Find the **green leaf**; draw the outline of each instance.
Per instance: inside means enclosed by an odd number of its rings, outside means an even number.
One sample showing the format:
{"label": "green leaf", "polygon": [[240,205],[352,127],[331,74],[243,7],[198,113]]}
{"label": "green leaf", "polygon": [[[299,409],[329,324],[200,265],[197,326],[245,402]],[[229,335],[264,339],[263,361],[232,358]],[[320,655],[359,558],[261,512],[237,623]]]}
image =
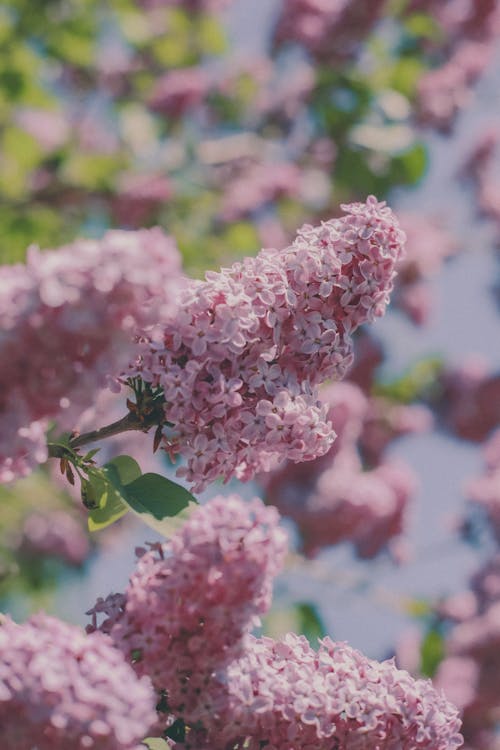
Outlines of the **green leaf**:
{"label": "green leaf", "polygon": [[121,485],[127,485],[140,477],[142,472],[139,465],[135,459],[127,455],[119,455],[105,464],[104,468],[108,470],[109,466],[114,468],[118,474],[119,481]]}
{"label": "green leaf", "polygon": [[169,746],[166,741],[160,738],[147,738],[142,742],[151,750],[168,750]]}
{"label": "green leaf", "polygon": [[197,501],[185,488],[158,474],[152,473],[146,473],[124,487],[124,499],[128,506],[149,526],[164,536],[170,536],[186,519],[197,505]]}
{"label": "green leaf", "polygon": [[304,634],[312,644],[326,635],[325,627],[316,606],[308,602],[302,602],[295,605],[297,612],[297,617],[299,626],[297,632]]}
{"label": "green leaf", "polygon": [[418,182],[423,176],[427,168],[428,161],[427,150],[423,143],[418,143],[406,152],[394,158],[393,165],[393,173],[394,179],[400,182],[403,181],[410,184]]}
{"label": "green leaf", "polygon": [[227,42],[223,27],[219,21],[213,16],[208,14],[202,16],[199,20],[197,27],[199,45],[203,54],[208,55],[221,55],[227,50]]}
{"label": "green leaf", "polygon": [[91,470],[89,474],[89,479],[85,489],[86,498],[98,506],[90,511],[88,522],[89,530],[94,531],[104,528],[113,523],[128,512],[129,508],[123,497],[126,485],[138,479],[141,475],[140,465],[132,457],[125,455],[120,455],[107,462],[101,469]]}
{"label": "green leaf", "polygon": [[103,468],[104,469],[89,472],[89,480],[82,487],[87,501],[99,506],[90,510],[88,520],[88,527],[90,531],[96,531],[104,528],[110,525],[126,514],[129,510],[122,497],[120,490],[114,484],[111,478],[111,472]]}
{"label": "green leaf", "polygon": [[421,658],[421,665],[420,670],[423,675],[432,678],[435,674],[440,663],[444,657],[444,638],[435,628],[428,631],[422,642],[420,650]]}

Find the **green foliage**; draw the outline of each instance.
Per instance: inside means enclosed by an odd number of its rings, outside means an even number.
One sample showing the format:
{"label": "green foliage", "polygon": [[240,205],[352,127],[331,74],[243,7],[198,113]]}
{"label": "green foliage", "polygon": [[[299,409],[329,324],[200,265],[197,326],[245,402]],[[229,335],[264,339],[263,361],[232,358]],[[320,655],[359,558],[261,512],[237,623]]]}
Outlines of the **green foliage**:
{"label": "green foliage", "polygon": [[145,738],[144,743],[149,750],[168,750],[169,746],[166,741],[160,738]]}
{"label": "green foliage", "polygon": [[90,469],[88,473],[88,480],[82,484],[82,497],[89,510],[88,526],[90,531],[100,530],[110,525],[126,514],[129,509],[123,498],[126,485],[141,476],[141,471],[137,462],[131,456],[121,455],[108,462],[100,469]]}
{"label": "green foliage", "polygon": [[88,525],[91,531],[103,529],[116,521],[131,510],[145,523],[165,536],[170,536],[182,523],[196,505],[196,500],[186,489],[174,482],[158,474],[152,473],[142,474],[138,463],[130,456],[122,455],[113,459],[100,468],[89,468],[88,479],[82,483],[82,494],[84,502],[89,509]]}
{"label": "green foliage", "polygon": [[318,640],[326,635],[326,630],[319,612],[317,606],[309,602],[299,602],[286,609],[273,609],[266,617],[264,621],[264,630],[266,634],[271,637],[278,638],[288,632],[293,632],[305,635],[313,646]]}
{"label": "green foliage", "polygon": [[185,488],[158,474],[152,473],[146,473],[124,487],[124,500],[131,510],[140,517],[143,522],[165,536],[170,536],[184,521],[196,506],[197,501]]}
{"label": "green foliage", "polygon": [[430,628],[422,641],[420,649],[421,661],[420,670],[423,676],[432,678],[435,674],[439,665],[444,657],[444,638],[437,628]]}
{"label": "green foliage", "polygon": [[436,381],[443,368],[443,362],[438,356],[424,358],[414,364],[400,376],[394,379],[386,381],[378,381],[374,387],[374,395],[384,396],[394,401],[402,403],[410,403],[420,398],[427,398],[436,386]]}

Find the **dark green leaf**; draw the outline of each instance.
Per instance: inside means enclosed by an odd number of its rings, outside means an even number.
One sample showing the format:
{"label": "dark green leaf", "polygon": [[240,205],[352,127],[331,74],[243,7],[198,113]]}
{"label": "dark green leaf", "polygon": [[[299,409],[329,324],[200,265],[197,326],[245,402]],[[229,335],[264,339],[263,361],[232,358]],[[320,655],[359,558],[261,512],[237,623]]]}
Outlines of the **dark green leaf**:
{"label": "dark green leaf", "polygon": [[112,466],[117,472],[119,481],[121,485],[126,485],[132,482],[141,476],[141,470],[139,465],[135,459],[127,455],[119,455],[105,464],[104,468],[107,469]]}
{"label": "dark green leaf", "polygon": [[444,656],[444,640],[442,635],[435,629],[429,630],[421,644],[421,673],[425,676],[432,678],[435,674],[438,667]]}
{"label": "dark green leaf", "polygon": [[173,532],[186,518],[196,506],[197,502],[193,496],[186,489],[158,474],[152,473],[147,473],[123,487],[124,497],[127,504],[145,523],[165,536],[170,536]]}

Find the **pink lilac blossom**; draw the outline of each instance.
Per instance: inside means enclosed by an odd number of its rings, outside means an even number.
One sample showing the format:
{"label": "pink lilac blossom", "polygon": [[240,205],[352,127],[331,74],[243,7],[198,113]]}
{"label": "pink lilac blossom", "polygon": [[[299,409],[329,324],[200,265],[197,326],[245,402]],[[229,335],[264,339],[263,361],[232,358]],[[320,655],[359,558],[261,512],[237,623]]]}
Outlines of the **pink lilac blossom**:
{"label": "pink lilac blossom", "polygon": [[278,526],[279,516],[274,508],[266,508],[258,498],[247,504],[236,495],[217,497],[195,511],[179,532],[163,545],[155,545],[141,557],[124,595],[114,595],[98,602],[92,612],[95,628],[97,615],[103,612],[108,616],[99,628],[109,634],[120,649],[133,660],[137,674],[150,676],[157,690],[166,690],[169,708],[174,713],[188,716],[191,722],[197,720],[212,673],[240,654],[244,637],[270,605],[273,579],[281,567],[286,550],[286,535]]}
{"label": "pink lilac blossom", "polygon": [[499,147],[500,136],[498,130],[498,125],[488,128],[480,137],[465,162],[461,171],[463,175],[471,180],[475,193],[475,197],[480,215],[484,216],[492,220],[497,226],[497,233],[500,226],[500,182],[498,178],[498,162],[500,154]]}
{"label": "pink lilac blossom", "polygon": [[422,325],[428,323],[433,303],[430,282],[440,271],[445,260],[457,252],[457,245],[436,219],[418,214],[407,213],[399,217],[403,228],[407,237],[406,256],[399,262],[397,283],[392,303],[406,314],[415,325]]}
{"label": "pink lilac blossom", "polygon": [[364,460],[368,465],[373,466],[379,463],[388,445],[395,439],[406,435],[423,433],[431,430],[433,423],[433,416],[431,410],[421,404],[404,404],[393,402],[388,399],[380,397],[370,397],[367,412],[364,419],[362,432],[360,436],[359,446]]}
{"label": "pink lilac blossom", "polygon": [[[218,689],[214,687],[210,708],[206,716],[206,747],[217,749],[243,747],[256,750],[264,746],[278,750],[332,750],[455,750],[462,745],[458,712],[433,686],[430,680],[416,680],[407,673],[396,668],[393,661],[375,662],[344,643],[334,643],[328,638],[321,640],[318,652],[313,649],[304,636],[288,634],[278,641],[268,638],[248,638],[244,655],[229,666]],[[188,742],[177,747],[193,748],[188,736]]]}
{"label": "pink lilac blossom", "polygon": [[140,743],[155,721],[155,695],[148,678],[138,678],[108,637],[100,633],[86,635],[77,628],[40,613],[20,626],[5,618],[0,624],[0,724],[2,731],[2,747],[8,750],[66,750],[70,747],[76,750],[139,750]]}
{"label": "pink lilac blossom", "polygon": [[434,127],[444,132],[448,132],[457,114],[470,103],[473,86],[487,67],[491,60],[493,52],[492,45],[484,41],[478,42],[466,41],[460,44],[449,60],[440,67],[429,71],[422,76],[418,84],[419,118],[423,124]]}
{"label": "pink lilac blossom", "polygon": [[252,164],[241,174],[227,184],[222,200],[221,216],[224,221],[232,221],[254,212],[281,197],[288,197],[298,194],[300,187],[300,171],[296,165],[285,163]]}
{"label": "pink lilac blossom", "polygon": [[123,226],[136,228],[148,221],[152,214],[171,199],[173,191],[171,182],[164,176],[156,174],[124,174],[117,182],[116,194],[112,201],[112,211],[117,222]]}
{"label": "pink lilac blossom", "polygon": [[174,118],[182,116],[200,104],[209,90],[210,82],[206,72],[201,68],[194,67],[170,70],[157,80],[149,97],[149,105],[151,109],[166,116]]}
{"label": "pink lilac blossom", "polygon": [[279,44],[288,41],[294,41],[304,46],[313,57],[322,60],[337,61],[354,56],[360,48],[361,43],[381,17],[386,0],[289,0],[284,6],[275,31],[275,41]]}
{"label": "pink lilac blossom", "polygon": [[[321,391],[323,401],[329,407],[328,415],[338,436],[329,452],[314,461],[294,465],[289,463],[261,479],[266,491],[266,499],[278,507],[282,514],[294,520],[300,533],[302,550],[312,556],[325,546],[350,541],[360,557],[371,558],[387,548],[396,550],[395,540],[403,532],[408,504],[415,490],[415,478],[407,465],[384,462],[379,463],[389,441],[416,425],[411,422],[412,410],[420,407],[387,404],[381,399],[368,399],[355,384],[346,381],[329,386]],[[356,445],[371,449],[370,456],[377,465],[369,471],[364,470]],[[419,428],[428,427],[427,412],[422,406],[424,420],[417,418]],[[403,409],[399,423],[400,431],[396,429],[396,414]],[[395,413],[391,424],[391,409]],[[368,431],[363,444],[366,427]]]}
{"label": "pink lilac blossom", "polygon": [[446,41],[456,42],[464,38],[482,39],[498,32],[499,10],[497,0],[462,0],[458,2],[454,0],[412,0],[405,8],[405,13],[424,12],[430,13],[438,22],[446,34]]}
{"label": "pink lilac blossom", "polygon": [[166,418],[171,426],[165,432],[166,449],[183,454],[188,464],[177,471],[199,490],[218,477],[248,480],[258,471],[270,470],[281,458],[297,461],[310,460],[327,452],[334,438],[324,405],[318,403],[317,386],[326,379],[341,379],[352,361],[352,334],[358,326],[383,314],[388,302],[397,262],[403,250],[404,235],[390,209],[371,196],[366,202],[343,206],[346,215],[323,223],[318,227],[304,226],[290,246],[281,251],[269,249],[217,273],[207,273],[205,281],[194,281],[181,293],[180,308],[174,323],[164,328],[163,343],[145,343],[140,357],[129,371],[164,389]]}
{"label": "pink lilac blossom", "polygon": [[415,477],[406,465],[382,464],[369,471],[363,471],[354,453],[346,457],[345,452],[338,455],[330,467],[315,476],[309,478],[308,487],[296,481],[286,481],[286,476],[278,475],[269,482],[266,488],[268,500],[276,505],[282,514],[291,518],[297,523],[301,536],[302,548],[306,554],[313,555],[325,546],[347,541],[352,543],[358,556],[362,558],[373,558],[384,549],[391,549],[391,542],[404,531],[407,506],[415,490]]}
{"label": "pink lilac blossom", "polygon": [[75,420],[95,400],[97,391],[119,375],[135,350],[134,337],[175,313],[178,289],[181,283],[180,257],[173,241],[157,228],[135,232],[110,231],[100,240],[81,240],[52,252],[30,248],[26,265],[0,266],[0,356],[2,363],[0,382],[0,479],[5,482],[24,475],[47,456],[42,446],[42,434],[49,419],[56,419],[61,428],[73,429]]}
{"label": "pink lilac blossom", "polygon": [[73,566],[81,566],[90,555],[91,549],[89,537],[82,522],[69,513],[61,510],[44,513],[34,512],[27,516],[22,525],[20,538],[17,544],[17,549],[22,556],[30,558],[51,557]]}
{"label": "pink lilac blossom", "polygon": [[49,152],[57,150],[63,146],[69,138],[70,132],[70,127],[67,119],[62,112],[32,108],[20,109],[16,116],[16,120],[19,126],[33,137],[44,151]]}
{"label": "pink lilac blossom", "polygon": [[460,438],[476,442],[482,442],[500,422],[500,375],[490,372],[487,364],[480,356],[469,355],[459,367],[444,371],[440,378],[442,393],[441,403],[444,421],[447,427]]}

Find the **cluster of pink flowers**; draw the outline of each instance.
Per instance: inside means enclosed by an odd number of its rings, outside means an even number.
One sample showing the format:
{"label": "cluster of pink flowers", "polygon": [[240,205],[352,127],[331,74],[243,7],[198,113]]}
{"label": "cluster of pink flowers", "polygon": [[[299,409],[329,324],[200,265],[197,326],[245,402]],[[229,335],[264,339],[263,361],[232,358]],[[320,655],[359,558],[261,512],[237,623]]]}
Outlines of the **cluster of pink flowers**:
{"label": "cluster of pink flowers", "polygon": [[[471,750],[495,750],[498,746],[497,720],[499,707],[500,673],[499,647],[500,643],[500,558],[497,553],[472,576],[469,589],[454,595],[439,606],[438,613],[444,625],[445,641],[445,654],[433,679],[435,684],[460,710],[463,722],[462,730],[467,748]],[[415,644],[420,650],[420,642]]]}
{"label": "cluster of pink flowers", "polygon": [[407,237],[406,254],[398,266],[398,277],[394,295],[392,300],[393,304],[402,310],[415,325],[422,325],[428,322],[433,305],[431,281],[440,271],[445,260],[457,252],[457,245],[437,220],[414,213],[399,214],[400,221]]}
{"label": "cluster of pink flowers", "polygon": [[452,432],[460,438],[476,442],[482,442],[500,422],[500,375],[490,371],[486,362],[479,356],[471,355],[464,360],[460,367],[445,370],[440,377],[440,385],[442,390],[441,403],[441,408],[445,424]]}
{"label": "cluster of pink flowers", "polygon": [[[380,399],[366,397],[358,386],[347,381],[327,387],[321,394],[338,437],[328,453],[312,462],[295,465],[286,464],[275,472],[261,478],[266,490],[267,499],[278,507],[282,514],[293,519],[298,526],[304,551],[310,555],[327,545],[350,541],[360,557],[373,557],[389,545],[395,555],[399,554],[396,541],[403,531],[407,507],[415,488],[415,478],[409,467],[402,463],[389,462],[383,459],[383,453],[388,443],[398,435],[426,429],[430,426],[429,412],[423,407],[390,404]],[[361,456],[370,457],[372,469],[364,470]],[[390,412],[394,412],[391,428]],[[402,411],[399,421],[396,413]]]}
{"label": "cluster of pink flowers", "polygon": [[453,750],[461,746],[460,723],[457,710],[434,688],[429,680],[415,680],[406,672],[397,669],[392,661],[377,663],[346,644],[333,642],[328,638],[322,639],[318,652],[312,648],[305,637],[288,634],[278,641],[269,638],[249,639],[244,656],[229,667],[220,691],[224,696],[215,701],[215,712],[207,718],[207,747],[234,748],[243,746],[253,750],[266,746],[281,750],[295,749],[340,750],[391,750],[396,747],[405,750]]}
{"label": "cluster of pink flowers", "polygon": [[470,101],[473,87],[492,59],[494,51],[493,47],[500,30],[500,12],[496,0],[466,0],[462,2],[434,0],[413,0],[406,9],[407,13],[423,11],[431,14],[441,27],[444,33],[443,39],[435,42],[427,41],[431,51],[441,57],[441,64],[423,75],[418,84],[419,118],[425,124],[443,131],[449,131],[457,115]]}
{"label": "cluster of pink flowers", "polygon": [[139,750],[139,744],[156,721],[154,692],[148,678],[138,678],[108,637],[100,633],[85,636],[78,628],[44,615],[37,615],[21,626],[7,619],[0,622],[0,723],[3,747],[10,750],[66,750],[70,747],[76,750]]}
{"label": "cluster of pink flowers", "polygon": [[69,513],[61,509],[43,513],[35,511],[29,514],[25,519],[22,525],[20,537],[17,543],[17,547],[21,556],[31,559],[42,559],[46,557],[52,557],[74,566],[81,566],[90,554],[91,548],[88,534],[83,525],[83,520],[79,520]]}
{"label": "cluster of pink flowers", "polygon": [[253,164],[238,177],[228,183],[223,196],[221,213],[224,221],[233,221],[257,210],[280,197],[296,195],[300,187],[300,171],[296,165],[284,162],[280,163]]}
{"label": "cluster of pink flowers", "polygon": [[491,61],[493,53],[492,46],[484,42],[471,42],[462,43],[449,60],[439,68],[430,71],[423,75],[418,84],[419,110],[419,117],[423,123],[444,131],[448,130],[459,112],[466,107],[471,98],[473,86]]}
{"label": "cluster of pink flowers", "polygon": [[196,510],[170,542],[156,546],[141,557],[124,595],[114,595],[98,602],[92,611],[94,628],[97,623],[97,615],[104,612],[107,616],[99,628],[109,634],[120,649],[135,660],[135,669],[141,675],[149,675],[158,691],[168,690],[168,704],[172,712],[189,715],[190,721],[196,721],[206,699],[207,686],[214,671],[239,655],[244,635],[258,622],[258,616],[268,610],[271,601],[272,580],[281,567],[286,549],[286,534],[278,526],[279,516],[274,508],[266,508],[258,498],[246,504],[237,496],[220,496]]}
{"label": "cluster of pink flowers", "polygon": [[158,708],[168,726],[182,718],[187,728],[185,740],[173,744],[177,749],[247,747],[252,750],[267,746],[280,750],[317,748],[347,750],[355,748],[453,750],[461,745],[457,711],[425,681],[416,681],[389,662],[376,663],[346,645],[325,639],[315,652],[305,638],[290,634],[279,642],[268,638],[257,639],[248,634],[258,615],[269,609],[272,579],[281,567],[286,545],[275,510],[257,500],[247,503],[235,496],[217,498],[197,510],[169,542],[144,553],[125,593],[99,600],[92,611],[94,631],[101,613],[107,617],[100,627],[131,660],[138,675],[149,675],[162,698]]}
{"label": "cluster of pink flowers", "polygon": [[152,213],[164,204],[171,198],[173,191],[172,184],[168,178],[162,175],[141,174],[127,173],[117,180],[117,194],[112,203],[112,208],[115,219],[122,226],[135,228],[140,226],[148,221]]}
{"label": "cluster of pink flowers", "polygon": [[151,109],[168,117],[180,117],[193,108],[199,105],[205,97],[210,86],[210,81],[205,70],[199,67],[173,69],[167,72],[157,80],[151,93],[148,102]]}
{"label": "cluster of pink flowers", "polygon": [[79,414],[94,402],[97,391],[119,375],[134,352],[134,338],[175,313],[177,292],[181,283],[180,257],[173,241],[158,228],[131,233],[111,230],[100,240],[80,240],[57,251],[40,252],[37,248],[30,248],[26,265],[0,266],[0,356],[2,363],[0,379],[0,482],[6,482],[26,474],[33,466],[47,458],[42,436],[49,419],[55,419],[61,428],[72,429]]}
{"label": "cluster of pink flowers", "polygon": [[269,249],[217,273],[208,273],[205,281],[192,282],[181,294],[180,309],[173,323],[164,327],[163,344],[149,343],[129,371],[164,389],[166,418],[171,426],[165,433],[166,449],[182,453],[188,464],[177,471],[199,490],[218,477],[248,479],[257,471],[268,470],[282,458],[298,461],[310,460],[326,452],[334,438],[324,405],[318,404],[317,385],[330,378],[340,379],[352,361],[351,333],[363,323],[384,314],[405,238],[391,210],[371,196],[366,202],[343,206],[346,215],[315,227],[303,226],[293,244],[281,251]]}
{"label": "cluster of pink flowers", "polygon": [[275,42],[295,41],[302,45],[316,58],[328,60],[341,60],[351,57],[356,53],[364,39],[381,16],[386,0],[335,0],[329,3],[322,0],[290,0],[284,7],[275,32]]}
{"label": "cluster of pink flowers", "polygon": [[500,138],[497,126],[489,128],[483,132],[471,151],[464,165],[463,170],[464,175],[472,181],[476,201],[480,214],[490,219],[495,223],[497,234],[496,239],[500,238],[500,182],[498,178],[498,164],[500,157]]}

